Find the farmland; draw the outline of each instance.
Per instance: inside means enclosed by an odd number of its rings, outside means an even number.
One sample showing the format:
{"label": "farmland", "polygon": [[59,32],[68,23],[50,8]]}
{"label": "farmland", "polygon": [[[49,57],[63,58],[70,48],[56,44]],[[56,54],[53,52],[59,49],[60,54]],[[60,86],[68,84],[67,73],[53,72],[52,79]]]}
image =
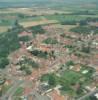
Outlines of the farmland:
{"label": "farmland", "polygon": [[82,14],[86,12],[82,12],[78,14],[78,11],[70,12],[71,13],[67,12],[69,11],[61,12],[54,10],[54,13],[53,10],[51,12],[51,8],[48,12],[48,14],[47,14],[47,11],[43,11],[46,12],[46,13],[44,13],[39,11],[39,12],[36,10],[33,11],[31,8],[27,8],[21,9],[23,8],[13,9],[9,8],[7,9],[1,9],[0,14],[0,29],[1,29],[0,31],[3,32],[2,28],[3,30],[4,28],[4,32],[5,31],[10,27],[12,26],[16,18],[17,19],[18,19],[20,24],[26,27],[34,25],[42,24],[53,23],[58,23],[68,21],[66,22],[71,21],[77,21],[86,20],[88,18],[97,18],[98,16],[98,14],[97,13],[93,13],[96,15],[92,15],[92,14],[90,11],[88,14],[84,15],[86,14]]}

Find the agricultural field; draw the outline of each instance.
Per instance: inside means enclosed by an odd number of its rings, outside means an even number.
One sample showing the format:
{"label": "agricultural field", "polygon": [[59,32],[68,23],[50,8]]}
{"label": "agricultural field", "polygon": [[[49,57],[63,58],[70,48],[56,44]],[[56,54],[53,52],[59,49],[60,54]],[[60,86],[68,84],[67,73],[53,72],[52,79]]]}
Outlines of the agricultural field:
{"label": "agricultural field", "polygon": [[0,26],[0,33],[2,33],[8,31],[8,29],[11,27],[7,26]]}
{"label": "agricultural field", "polygon": [[[44,11],[42,12],[46,12],[46,13],[41,13],[40,11],[38,12],[38,10],[34,10],[33,12],[33,9],[29,8],[23,8],[25,9],[21,8],[15,9],[10,8],[6,9],[8,8],[4,9],[1,9],[0,14],[0,28],[1,30],[0,30],[2,33],[4,28],[4,32],[5,31],[10,27],[11,27],[16,19],[18,19],[21,25],[25,26],[26,27],[34,25],[32,24],[36,25],[41,24],[58,23],[67,21],[77,21],[86,20],[88,18],[97,18],[98,16],[97,12],[94,12],[95,15],[94,15],[91,13],[92,11],[85,15],[85,11],[81,11],[81,13],[77,13],[80,11],[76,11],[68,13],[67,9],[65,12],[61,12],[57,11],[59,12],[56,11],[52,12],[51,10],[51,8],[48,12],[51,12],[53,13],[48,13],[47,15],[47,12],[48,11]],[[3,27],[3,28],[2,30],[1,28]],[[40,15],[39,13],[40,12]]]}
{"label": "agricultural field", "polygon": [[29,27],[32,26],[41,25],[48,24],[57,23],[57,21],[55,20],[42,20],[40,21],[30,21],[20,22],[20,26],[21,25],[25,27]]}

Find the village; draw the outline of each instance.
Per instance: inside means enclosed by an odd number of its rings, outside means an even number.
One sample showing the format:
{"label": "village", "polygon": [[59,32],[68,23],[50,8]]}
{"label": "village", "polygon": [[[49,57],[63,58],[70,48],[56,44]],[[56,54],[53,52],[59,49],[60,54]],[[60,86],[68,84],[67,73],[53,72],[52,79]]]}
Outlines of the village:
{"label": "village", "polygon": [[[82,96],[88,95],[89,91],[93,97],[98,98],[98,88],[97,90],[98,84],[98,67],[97,69],[98,61],[97,63],[98,58],[98,54],[97,50],[98,48],[98,44],[97,40],[98,34],[94,35],[92,30],[90,34],[86,36],[72,32],[69,32],[60,27],[55,27],[55,25],[49,24],[48,25],[42,26],[37,26],[27,29],[23,30],[22,32],[18,33],[18,37],[20,38],[20,48],[8,56],[10,62],[7,68],[5,68],[6,74],[2,72],[3,73],[0,77],[0,84],[4,85],[1,85],[1,89],[6,88],[10,89],[7,92],[5,91],[2,92],[7,93],[0,99],[5,100],[22,100],[20,99],[27,100],[32,100],[33,97],[36,100],[81,100]],[[35,32],[39,32],[36,35],[35,34],[34,36]],[[40,29],[36,30],[36,28],[37,27]],[[17,98],[19,99],[14,99]]]}
{"label": "village", "polygon": [[[8,6],[3,8],[0,6],[0,100],[98,100],[98,7],[96,2],[93,2],[83,0],[84,2],[76,0],[76,2],[71,1],[64,0],[66,1],[60,0],[45,0],[47,1],[41,0],[34,0],[34,3],[25,1],[24,3],[17,0],[16,3],[14,1],[12,6],[9,2],[3,6]],[[6,2],[0,2],[0,5],[4,4]]]}

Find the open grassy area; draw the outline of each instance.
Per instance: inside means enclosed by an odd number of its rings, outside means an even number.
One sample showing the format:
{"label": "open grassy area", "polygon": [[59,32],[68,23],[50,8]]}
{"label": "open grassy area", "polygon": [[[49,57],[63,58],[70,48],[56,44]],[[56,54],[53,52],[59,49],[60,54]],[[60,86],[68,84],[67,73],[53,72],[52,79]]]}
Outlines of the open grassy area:
{"label": "open grassy area", "polygon": [[0,26],[0,33],[6,32],[9,28],[9,26]]}
{"label": "open grassy area", "polygon": [[41,20],[43,21],[29,21],[21,22],[19,23],[25,27],[27,27],[39,25],[49,24],[53,23],[57,23],[59,21],[53,20],[43,20],[45,21]]}
{"label": "open grassy area", "polygon": [[55,13],[51,14],[47,15],[49,14],[37,15],[38,14],[33,15],[34,11],[33,13],[33,10],[28,8],[29,9],[21,9],[23,8],[15,10],[14,8],[12,9],[8,8],[10,9],[1,9],[0,16],[0,26],[6,26],[13,25],[13,22],[17,19],[18,19],[20,23],[26,27],[34,25],[43,24],[55,22],[70,21],[77,21],[84,20],[89,17],[94,18],[96,17],[97,19],[98,15],[77,15],[76,13],[76,16],[74,12],[74,14],[68,14],[64,13],[66,14]]}
{"label": "open grassy area", "polygon": [[11,85],[6,85],[4,84],[2,88],[2,94],[5,94],[7,90],[8,91],[11,87]]}
{"label": "open grassy area", "polygon": [[23,93],[24,89],[22,87],[18,87],[14,95],[17,96],[21,96]]}
{"label": "open grassy area", "polygon": [[55,20],[53,19],[60,21],[78,21],[83,20],[89,17],[95,17],[93,18],[98,17],[97,15],[72,15],[68,14],[70,15],[64,14],[56,14],[58,15],[55,14],[53,15],[51,15],[43,16],[49,20]]}
{"label": "open grassy area", "polygon": [[71,32],[73,32],[81,34],[91,34],[93,32],[95,34],[97,34],[98,32],[98,28],[95,26],[80,26],[70,29]]}
{"label": "open grassy area", "polygon": [[77,82],[78,83],[80,78],[83,76],[79,73],[72,71],[68,71],[70,70],[63,72],[62,77],[62,78],[66,80],[63,80],[67,82],[66,83],[70,85]]}
{"label": "open grassy area", "polygon": [[[50,77],[53,76],[51,77],[55,80],[54,83],[55,85],[56,83],[55,87],[56,85],[60,85],[63,87],[60,89],[61,93],[65,94],[66,93],[70,94],[72,96],[77,96],[75,97],[80,96],[84,94],[82,86],[83,87],[84,87],[90,83],[91,81],[92,83],[91,79],[92,81],[91,77],[94,71],[94,69],[87,67],[89,68],[85,67],[84,67],[78,72],[71,70],[68,69],[64,71],[59,75],[61,76],[56,76],[58,75],[51,73],[53,74],[46,74],[41,77],[41,81],[49,82],[48,83],[48,85],[50,80],[51,82]],[[84,71],[86,70],[89,71],[85,74],[81,73]],[[80,86],[78,88],[74,87],[76,86]]]}
{"label": "open grassy area", "polygon": [[[68,11],[67,10],[67,9],[65,6],[66,10],[64,14],[60,13],[56,13],[46,14],[38,15],[37,12],[38,13],[36,9],[34,12],[31,8],[23,8],[25,9],[20,8],[16,9],[12,8],[14,9],[8,8],[9,9],[5,8],[7,9],[1,9],[0,14],[0,33],[3,32],[4,32],[9,28],[7,27],[13,26],[14,21],[17,19],[19,20],[19,23],[25,27],[33,26],[41,24],[40,25],[52,23],[55,23],[69,21],[77,21],[84,20],[89,17],[90,18],[98,18],[97,12],[93,12],[97,14],[95,15],[81,15],[81,14],[79,15],[75,14],[76,11],[73,12],[73,14],[68,14],[68,12],[66,15],[66,11],[67,12],[69,11],[69,8]],[[34,14],[35,12],[36,12],[36,14]]]}

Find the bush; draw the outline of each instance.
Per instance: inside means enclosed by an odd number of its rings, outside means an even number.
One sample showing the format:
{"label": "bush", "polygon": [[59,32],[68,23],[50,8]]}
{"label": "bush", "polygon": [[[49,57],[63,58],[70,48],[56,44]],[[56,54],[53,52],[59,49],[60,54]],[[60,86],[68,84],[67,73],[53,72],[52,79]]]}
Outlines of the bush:
{"label": "bush", "polygon": [[82,34],[91,34],[92,30],[93,31],[95,35],[96,34],[98,33],[98,27],[92,26],[80,26],[70,29],[71,32],[74,32]]}
{"label": "bush", "polygon": [[47,44],[57,44],[58,42],[56,39],[48,38],[43,41],[43,42]]}
{"label": "bush", "polygon": [[86,20],[82,20],[80,21],[79,22],[80,27],[81,26],[88,25],[87,21]]}
{"label": "bush", "polygon": [[70,21],[67,21],[61,22],[61,25],[76,25],[77,23],[77,21],[72,21],[74,20]]}
{"label": "bush", "polygon": [[30,40],[30,37],[28,36],[21,36],[23,37],[19,37],[19,41],[21,41],[26,42]]}
{"label": "bush", "polygon": [[8,59],[7,58],[8,54],[9,54],[14,51],[20,47],[19,41],[18,34],[19,31],[17,29],[17,32],[13,31],[8,32],[1,34],[0,35],[0,68],[5,68],[5,67],[8,63]]}
{"label": "bush", "polygon": [[49,77],[48,84],[51,86],[56,86],[56,80],[54,75],[50,75]]}
{"label": "bush", "polygon": [[43,26],[38,25],[36,26],[34,26],[29,29],[31,29],[33,34],[44,34],[45,32],[45,30],[41,27]]}
{"label": "bush", "polygon": [[31,53],[35,56],[43,58],[47,58],[48,54],[49,53],[38,50],[33,50]]}
{"label": "bush", "polygon": [[73,61],[69,61],[65,64],[68,66],[74,65],[74,62]]}
{"label": "bush", "polygon": [[6,58],[0,58],[0,68],[5,68],[5,66],[9,64],[9,60]]}

